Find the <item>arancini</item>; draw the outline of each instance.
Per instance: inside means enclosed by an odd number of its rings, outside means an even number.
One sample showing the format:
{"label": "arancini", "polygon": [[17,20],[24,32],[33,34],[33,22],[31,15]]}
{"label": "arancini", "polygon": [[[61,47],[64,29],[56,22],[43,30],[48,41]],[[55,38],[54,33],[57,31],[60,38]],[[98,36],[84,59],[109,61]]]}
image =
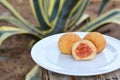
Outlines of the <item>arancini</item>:
{"label": "arancini", "polygon": [[81,40],[81,39],[77,34],[72,32],[69,32],[64,34],[59,38],[58,43],[58,47],[61,52],[65,54],[72,54],[72,47],[74,43]]}
{"label": "arancini", "polygon": [[101,52],[102,50],[103,52],[103,48],[104,49],[106,45],[106,41],[104,37],[101,33],[97,32],[91,32],[87,34],[84,38],[84,40],[88,40],[92,42],[95,46],[97,50],[97,53]]}
{"label": "arancini", "polygon": [[91,60],[95,58],[96,54],[96,48],[93,43],[87,40],[81,40],[83,41],[79,41],[75,43],[74,44],[72,48],[72,54],[75,60]]}

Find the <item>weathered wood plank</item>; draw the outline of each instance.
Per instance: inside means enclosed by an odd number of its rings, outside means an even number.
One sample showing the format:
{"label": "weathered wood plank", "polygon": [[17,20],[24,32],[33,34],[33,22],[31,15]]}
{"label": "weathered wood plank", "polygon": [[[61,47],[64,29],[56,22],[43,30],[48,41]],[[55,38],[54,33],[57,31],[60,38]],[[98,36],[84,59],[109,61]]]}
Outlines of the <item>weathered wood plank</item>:
{"label": "weathered wood plank", "polygon": [[101,80],[95,76],[80,76],[76,78],[78,79],[76,80]]}
{"label": "weathered wood plank", "polygon": [[71,76],[60,74],[46,70],[47,69],[42,68],[41,71],[42,79],[45,80],[120,80],[120,70],[117,70],[106,74],[95,76]]}
{"label": "weathered wood plank", "polygon": [[77,80],[77,77],[75,76],[71,76],[71,80]]}
{"label": "weathered wood plank", "polygon": [[49,71],[43,68],[41,68],[42,75],[41,73],[42,77],[42,79],[45,80],[50,80],[48,72]]}
{"label": "weathered wood plank", "polygon": [[71,76],[65,75],[60,74],[49,71],[48,72],[50,80],[71,80]]}

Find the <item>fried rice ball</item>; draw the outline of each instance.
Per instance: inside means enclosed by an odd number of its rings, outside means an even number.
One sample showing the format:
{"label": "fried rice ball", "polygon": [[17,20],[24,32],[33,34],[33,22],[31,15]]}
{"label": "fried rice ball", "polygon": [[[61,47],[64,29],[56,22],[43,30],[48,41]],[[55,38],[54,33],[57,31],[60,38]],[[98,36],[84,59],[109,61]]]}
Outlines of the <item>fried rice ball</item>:
{"label": "fried rice ball", "polygon": [[64,54],[70,54],[71,56],[72,52],[72,47],[74,43],[82,39],[76,34],[71,32],[68,33],[66,33],[61,36],[58,42],[58,47],[60,51]]}
{"label": "fried rice ball", "polygon": [[106,45],[106,41],[104,37],[101,33],[97,32],[91,32],[87,34],[84,38],[84,40],[88,40],[92,42],[95,46],[97,50],[97,53],[101,52],[102,50],[103,52],[103,48],[104,49]]}

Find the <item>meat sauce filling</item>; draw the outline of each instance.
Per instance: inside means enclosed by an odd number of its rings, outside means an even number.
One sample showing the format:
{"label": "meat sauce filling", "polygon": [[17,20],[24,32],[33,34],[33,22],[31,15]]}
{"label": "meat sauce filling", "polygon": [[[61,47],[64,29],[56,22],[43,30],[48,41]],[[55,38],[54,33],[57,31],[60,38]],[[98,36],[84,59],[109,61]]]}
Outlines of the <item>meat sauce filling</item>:
{"label": "meat sauce filling", "polygon": [[84,58],[88,56],[92,53],[92,49],[87,45],[84,43],[80,43],[76,50],[77,57],[78,56],[82,58]]}

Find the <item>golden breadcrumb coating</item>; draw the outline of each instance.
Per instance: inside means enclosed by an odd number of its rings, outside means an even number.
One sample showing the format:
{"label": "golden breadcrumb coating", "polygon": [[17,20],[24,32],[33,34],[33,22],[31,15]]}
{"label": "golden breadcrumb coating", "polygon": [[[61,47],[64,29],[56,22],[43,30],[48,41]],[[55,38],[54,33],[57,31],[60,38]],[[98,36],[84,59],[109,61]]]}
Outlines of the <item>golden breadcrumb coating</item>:
{"label": "golden breadcrumb coating", "polygon": [[92,42],[95,46],[97,50],[97,53],[101,52],[105,47],[106,45],[106,41],[104,37],[101,33],[97,32],[91,32],[87,34],[84,38],[84,40],[88,40]]}
{"label": "golden breadcrumb coating", "polygon": [[74,43],[82,39],[76,34],[71,32],[68,33],[66,33],[61,36],[58,42],[58,47],[61,52],[65,54],[72,54],[72,47]]}

